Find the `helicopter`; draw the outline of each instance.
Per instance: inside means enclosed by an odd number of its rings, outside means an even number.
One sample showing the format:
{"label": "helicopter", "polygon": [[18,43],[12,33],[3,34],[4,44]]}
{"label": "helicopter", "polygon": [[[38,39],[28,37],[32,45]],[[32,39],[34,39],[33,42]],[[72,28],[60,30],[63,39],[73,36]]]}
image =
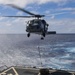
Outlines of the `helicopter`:
{"label": "helicopter", "polygon": [[27,36],[28,37],[30,37],[30,34],[33,33],[38,34],[42,36],[41,39],[43,40],[46,35],[51,34],[56,34],[56,31],[48,31],[48,28],[49,24],[47,24],[47,22],[43,19],[40,18],[45,17],[45,15],[35,14],[28,11],[22,8],[12,4],[7,4],[7,5],[17,9],[21,11],[30,15],[31,16],[2,16],[5,17],[14,17],[27,18],[36,18],[34,19],[33,19],[27,22],[26,28]]}

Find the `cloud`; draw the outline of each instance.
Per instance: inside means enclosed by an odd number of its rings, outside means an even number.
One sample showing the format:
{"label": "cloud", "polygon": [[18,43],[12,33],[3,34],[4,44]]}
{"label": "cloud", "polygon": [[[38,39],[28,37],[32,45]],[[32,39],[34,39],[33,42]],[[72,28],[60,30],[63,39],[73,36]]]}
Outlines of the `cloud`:
{"label": "cloud", "polygon": [[4,17],[0,17],[0,21],[1,21],[5,19]]}
{"label": "cloud", "polygon": [[67,0],[62,1],[64,0],[41,0],[38,2],[42,4],[43,3],[50,2],[57,3],[62,2],[66,2]]}
{"label": "cloud", "polygon": [[49,10],[49,9],[44,12],[46,13],[44,13],[46,16],[52,18],[50,19],[54,19],[57,15],[58,16],[66,15],[67,14],[69,18],[69,15],[74,15],[75,13],[75,8],[73,7],[74,8],[71,7],[69,8],[58,8],[54,10],[54,9]]}
{"label": "cloud", "polygon": [[59,7],[55,9],[49,9],[45,11],[45,14],[50,15],[48,14],[53,15],[59,15],[69,13],[75,13],[75,7]]}
{"label": "cloud", "polygon": [[[0,22],[0,34],[11,33],[12,34],[12,33],[15,33],[16,34],[16,33],[26,33],[25,29],[26,30],[26,25],[28,24],[26,22],[32,19],[32,18],[27,18],[25,19],[25,18],[10,18],[10,19],[9,18],[6,18],[6,19],[4,18],[3,21]],[[5,20],[4,19],[5,19]]]}
{"label": "cloud", "polygon": [[73,12],[71,13],[75,15],[75,11]]}
{"label": "cloud", "polygon": [[58,31],[56,32],[58,33],[75,33],[75,23],[74,19],[62,19],[56,20],[58,19],[51,19],[53,20],[48,20],[48,22],[50,26],[49,27],[49,31],[52,30]]}
{"label": "cloud", "polygon": [[75,11],[75,10],[74,6],[73,8],[70,7],[66,8],[60,8],[56,10],[65,11]]}
{"label": "cloud", "polygon": [[[54,9],[48,10],[45,11],[45,14],[50,15],[48,14],[54,15],[59,15],[69,13],[75,13],[75,8],[73,7],[69,7],[65,8],[67,7],[62,8],[58,7],[60,8],[56,8],[54,11]],[[52,13],[53,11],[53,14]]]}
{"label": "cloud", "polygon": [[[56,16],[68,14],[69,13],[73,14],[75,13],[64,11],[62,12],[53,12],[55,13],[47,12],[49,13],[45,12],[47,18],[54,19]],[[49,11],[49,10],[48,9],[48,11]]]}
{"label": "cloud", "polygon": [[21,15],[22,17],[23,13],[24,12],[19,12],[21,11],[17,12],[17,14],[15,14],[20,16]]}
{"label": "cloud", "polygon": [[24,7],[29,4],[35,3],[38,4],[44,4],[49,2],[58,3],[65,3],[71,0],[28,0],[30,1],[26,0],[21,0],[23,1],[19,0],[0,0],[0,4],[14,4],[19,6]]}

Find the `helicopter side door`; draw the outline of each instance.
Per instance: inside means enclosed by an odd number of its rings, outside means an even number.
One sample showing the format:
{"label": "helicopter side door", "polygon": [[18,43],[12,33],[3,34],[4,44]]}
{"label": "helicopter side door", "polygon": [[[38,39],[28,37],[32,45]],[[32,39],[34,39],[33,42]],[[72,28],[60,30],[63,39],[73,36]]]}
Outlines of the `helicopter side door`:
{"label": "helicopter side door", "polygon": [[41,24],[42,27],[44,32],[47,32],[48,29],[48,25],[45,20],[40,21],[42,22],[42,26]]}

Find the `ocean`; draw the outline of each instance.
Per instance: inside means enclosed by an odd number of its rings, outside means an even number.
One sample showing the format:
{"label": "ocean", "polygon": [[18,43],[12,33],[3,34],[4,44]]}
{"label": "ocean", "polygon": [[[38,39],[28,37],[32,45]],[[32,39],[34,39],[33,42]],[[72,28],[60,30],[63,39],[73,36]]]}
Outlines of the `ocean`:
{"label": "ocean", "polygon": [[61,69],[75,71],[75,34],[62,34],[50,35],[46,36],[44,40],[41,40],[39,35],[33,34],[35,35],[30,35],[32,36],[28,38],[26,35],[27,34],[0,34],[0,67],[2,68],[4,66],[8,66],[6,67],[13,66],[29,66],[44,67],[46,68]]}

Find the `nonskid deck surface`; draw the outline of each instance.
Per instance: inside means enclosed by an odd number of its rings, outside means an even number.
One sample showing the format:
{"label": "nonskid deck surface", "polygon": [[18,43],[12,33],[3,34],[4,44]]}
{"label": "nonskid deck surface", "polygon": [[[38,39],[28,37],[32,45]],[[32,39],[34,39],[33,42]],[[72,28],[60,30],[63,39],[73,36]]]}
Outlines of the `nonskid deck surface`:
{"label": "nonskid deck surface", "polygon": [[[14,67],[10,67],[4,70],[0,71],[0,75],[38,75],[40,70],[41,69],[45,70],[45,68],[40,68],[32,67],[34,68],[30,67],[26,67],[16,66],[12,66]],[[75,75],[75,72],[73,71],[69,71],[61,70],[51,69],[52,68],[48,69],[49,71],[49,75]],[[44,70],[43,73],[45,72]],[[45,75],[45,74],[44,73],[44,75]],[[46,75],[47,75],[47,74],[46,73]]]}

